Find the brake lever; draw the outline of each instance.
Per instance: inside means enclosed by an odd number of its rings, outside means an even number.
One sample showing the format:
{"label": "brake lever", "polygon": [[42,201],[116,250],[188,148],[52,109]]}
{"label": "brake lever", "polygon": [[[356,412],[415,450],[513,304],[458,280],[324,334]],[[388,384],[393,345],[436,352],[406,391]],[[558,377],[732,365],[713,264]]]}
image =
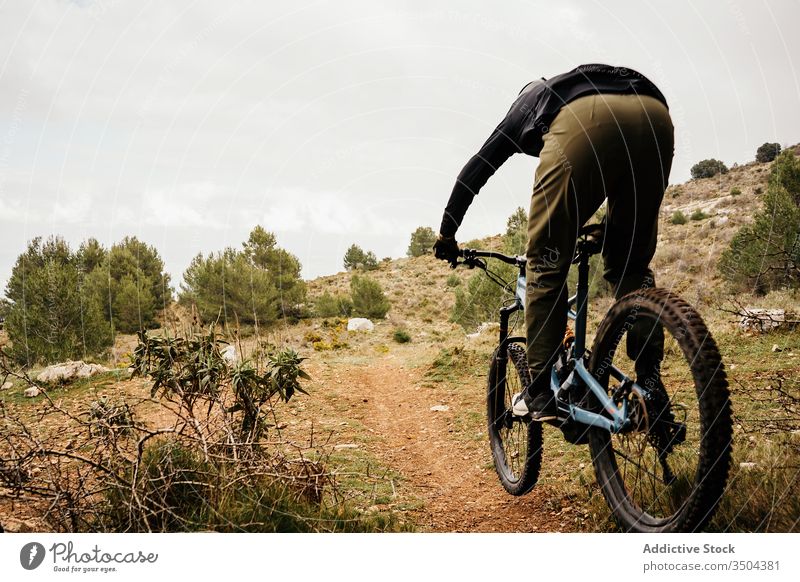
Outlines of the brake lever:
{"label": "brake lever", "polygon": [[454,269],[459,266],[465,266],[470,269],[479,268],[484,268],[485,266],[484,262],[477,258],[469,258],[461,261],[455,260],[455,262],[451,263],[451,268]]}

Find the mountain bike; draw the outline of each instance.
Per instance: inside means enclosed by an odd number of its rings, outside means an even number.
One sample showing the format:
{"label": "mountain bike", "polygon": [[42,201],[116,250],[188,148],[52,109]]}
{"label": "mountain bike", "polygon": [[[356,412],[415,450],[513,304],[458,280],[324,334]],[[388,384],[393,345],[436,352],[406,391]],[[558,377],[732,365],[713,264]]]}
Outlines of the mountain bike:
{"label": "mountain bike", "polygon": [[[557,401],[558,418],[548,423],[558,427],[569,444],[589,444],[595,475],[614,517],[623,530],[641,532],[676,532],[700,530],[711,520],[725,488],[731,457],[732,423],[728,384],[719,351],[702,318],[693,307],[673,293],[660,288],[644,288],[617,299],[598,327],[591,350],[586,348],[586,336],[590,257],[602,251],[604,225],[589,225],[581,228],[573,261],[578,267],[577,292],[568,300],[569,318],[574,321],[574,333],[567,333],[550,373],[550,387]],[[496,283],[511,291],[511,285],[488,266],[486,259],[496,259],[518,268],[512,301],[499,310],[499,343],[492,357],[488,378],[487,402],[488,432],[495,469],[506,492],[522,496],[537,484],[542,460],[542,423],[512,415],[512,397],[532,381],[526,361],[525,338],[509,335],[510,316],[524,310],[526,286],[526,258],[472,249],[461,249],[459,265],[482,269]],[[635,378],[635,355],[622,348],[628,331],[639,321],[653,329],[659,324],[664,329],[664,355],[657,380]]]}

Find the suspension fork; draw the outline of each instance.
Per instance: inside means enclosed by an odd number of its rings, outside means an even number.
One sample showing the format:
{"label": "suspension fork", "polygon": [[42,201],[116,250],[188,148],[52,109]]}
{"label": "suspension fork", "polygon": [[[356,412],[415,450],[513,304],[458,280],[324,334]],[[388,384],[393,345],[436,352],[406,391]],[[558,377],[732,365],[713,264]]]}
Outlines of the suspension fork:
{"label": "suspension fork", "polygon": [[495,357],[500,382],[505,382],[507,367],[507,351],[509,344],[515,341],[525,341],[525,338],[519,337],[509,337],[509,324],[510,316],[517,311],[523,309],[522,304],[518,301],[511,305],[507,306],[500,309],[500,323],[498,347]]}

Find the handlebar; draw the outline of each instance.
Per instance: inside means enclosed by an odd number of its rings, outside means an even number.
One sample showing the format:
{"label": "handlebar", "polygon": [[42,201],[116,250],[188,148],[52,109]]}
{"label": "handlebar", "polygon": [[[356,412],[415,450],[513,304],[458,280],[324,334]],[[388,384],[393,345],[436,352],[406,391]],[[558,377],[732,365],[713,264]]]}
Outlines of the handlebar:
{"label": "handlebar", "polygon": [[485,262],[480,260],[482,258],[491,258],[496,259],[519,268],[524,268],[526,264],[526,258],[519,256],[510,256],[494,251],[486,251],[464,248],[459,250],[459,256],[464,260],[460,262],[456,261],[452,266],[454,268],[459,265],[464,265],[470,268],[485,268]]}

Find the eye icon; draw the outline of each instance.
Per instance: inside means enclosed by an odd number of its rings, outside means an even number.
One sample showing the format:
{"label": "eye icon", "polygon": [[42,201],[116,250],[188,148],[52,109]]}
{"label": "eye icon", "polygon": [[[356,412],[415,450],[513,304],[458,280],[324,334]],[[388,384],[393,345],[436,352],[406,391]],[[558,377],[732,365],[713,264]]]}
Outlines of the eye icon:
{"label": "eye icon", "polygon": [[20,562],[23,568],[27,570],[33,570],[40,566],[45,557],[45,549],[43,545],[37,542],[30,542],[23,546],[20,552]]}

